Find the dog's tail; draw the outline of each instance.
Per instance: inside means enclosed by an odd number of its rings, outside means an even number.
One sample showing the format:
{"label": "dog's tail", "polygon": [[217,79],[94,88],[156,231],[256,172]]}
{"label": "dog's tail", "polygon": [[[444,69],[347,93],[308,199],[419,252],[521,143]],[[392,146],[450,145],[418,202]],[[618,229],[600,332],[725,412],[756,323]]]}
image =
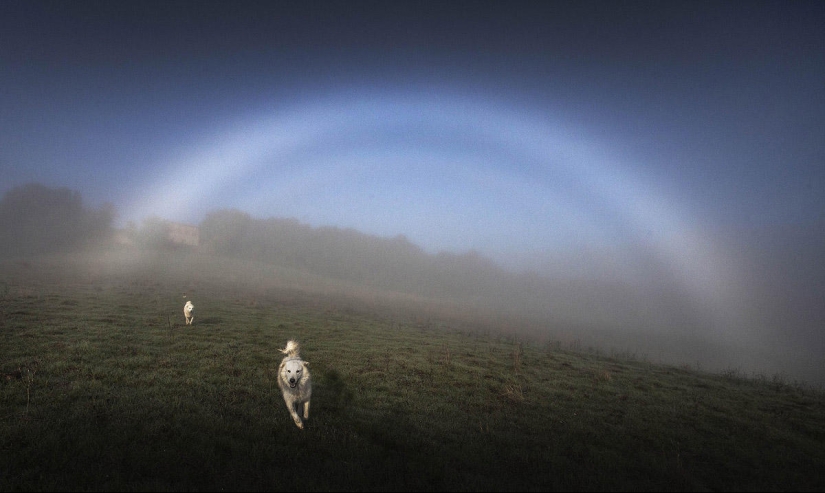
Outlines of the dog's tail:
{"label": "dog's tail", "polygon": [[299,346],[297,342],[293,340],[288,340],[287,344],[285,349],[279,350],[283,353],[286,354],[290,357],[297,357],[299,354]]}

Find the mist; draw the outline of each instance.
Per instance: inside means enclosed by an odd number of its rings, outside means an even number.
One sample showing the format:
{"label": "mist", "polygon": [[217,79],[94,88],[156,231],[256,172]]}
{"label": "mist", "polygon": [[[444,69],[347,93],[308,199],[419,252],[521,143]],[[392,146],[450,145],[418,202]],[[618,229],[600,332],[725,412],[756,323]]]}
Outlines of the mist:
{"label": "mist", "polygon": [[84,204],[80,192],[71,190],[67,187],[51,188],[35,182],[7,190],[0,201],[0,256],[12,256],[40,254],[78,249],[111,235],[113,221],[116,213],[112,204],[105,204],[98,208],[89,208]]}
{"label": "mist", "polygon": [[[776,375],[817,385],[825,383],[822,356],[825,352],[825,235],[823,226],[708,231],[728,273],[725,300],[702,298],[648,245],[517,253],[513,256],[493,259],[475,251],[430,253],[401,234],[391,237],[372,235],[349,228],[310,226],[294,218],[278,217],[257,218],[239,209],[212,210],[198,226],[200,237],[198,246],[179,245],[170,239],[167,220],[155,216],[121,230],[113,226],[116,213],[110,205],[97,209],[84,206],[80,192],[31,184],[7,191],[0,202],[0,250],[3,258],[36,260],[38,256],[87,251],[102,259],[105,251],[127,251],[131,270],[124,265],[123,275],[139,275],[140,263],[164,263],[163,256],[215,257],[268,265],[299,274],[294,287],[319,298],[347,297],[363,309],[411,307],[421,316],[438,317],[471,330],[497,331],[540,342],[556,342],[609,354],[620,354],[709,371],[735,371],[750,375]],[[234,284],[255,285],[266,273],[233,280]]]}

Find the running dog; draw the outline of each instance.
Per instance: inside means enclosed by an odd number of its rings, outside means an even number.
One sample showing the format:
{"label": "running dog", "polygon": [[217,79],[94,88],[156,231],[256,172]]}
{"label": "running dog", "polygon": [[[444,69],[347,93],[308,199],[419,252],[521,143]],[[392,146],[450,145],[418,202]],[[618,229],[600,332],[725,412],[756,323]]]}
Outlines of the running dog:
{"label": "running dog", "polygon": [[191,325],[194,318],[193,314],[194,306],[191,301],[187,301],[183,309],[185,317],[186,325]]}
{"label": "running dog", "polygon": [[308,367],[309,363],[301,359],[299,352],[299,344],[293,340],[289,340],[285,349],[279,350],[286,355],[279,365],[277,381],[288,410],[297,427],[303,430],[304,424],[298,412],[302,406],[304,420],[308,419],[309,415],[311,391],[311,381]]}

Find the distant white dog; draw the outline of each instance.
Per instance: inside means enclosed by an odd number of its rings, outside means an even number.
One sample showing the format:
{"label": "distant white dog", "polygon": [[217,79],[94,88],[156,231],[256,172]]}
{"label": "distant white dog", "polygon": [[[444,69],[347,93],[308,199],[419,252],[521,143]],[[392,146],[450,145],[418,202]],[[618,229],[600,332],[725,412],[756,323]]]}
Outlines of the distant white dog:
{"label": "distant white dog", "polygon": [[297,411],[302,407],[304,420],[308,419],[309,415],[311,391],[311,382],[308,367],[309,363],[301,359],[299,352],[299,344],[293,340],[289,340],[285,349],[279,351],[286,354],[279,366],[278,373],[278,384],[290,415],[298,428],[303,429],[304,425]]}
{"label": "distant white dog", "polygon": [[193,314],[194,310],[194,306],[191,301],[187,301],[183,308],[183,312],[185,316],[186,325],[191,325],[194,318]]}

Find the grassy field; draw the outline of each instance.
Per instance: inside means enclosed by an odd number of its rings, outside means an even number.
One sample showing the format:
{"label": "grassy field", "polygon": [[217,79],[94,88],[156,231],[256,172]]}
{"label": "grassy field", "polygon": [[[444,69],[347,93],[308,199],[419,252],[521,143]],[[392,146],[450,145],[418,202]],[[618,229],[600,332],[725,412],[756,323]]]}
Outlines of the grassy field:
{"label": "grassy field", "polygon": [[[825,396],[821,391],[775,379],[704,373],[635,359],[576,350],[559,341],[522,338],[515,326],[469,309],[393,293],[379,293],[268,266],[180,253],[172,257],[142,258],[123,252],[90,256],[37,258],[0,264],[0,490],[496,490],[729,490],[825,491]],[[304,431],[293,425],[273,378],[287,339],[299,339],[315,380],[311,414]],[[188,298],[196,305],[194,325],[185,326],[181,307]]]}

